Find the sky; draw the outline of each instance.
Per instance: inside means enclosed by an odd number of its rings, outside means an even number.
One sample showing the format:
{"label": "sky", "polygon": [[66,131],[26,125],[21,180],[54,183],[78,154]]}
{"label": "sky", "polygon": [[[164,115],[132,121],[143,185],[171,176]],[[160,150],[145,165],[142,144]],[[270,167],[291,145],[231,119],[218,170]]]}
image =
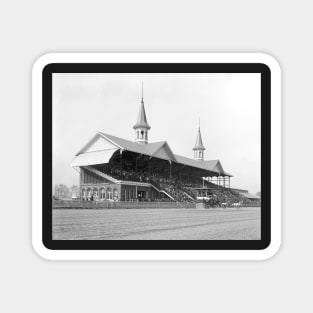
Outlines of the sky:
{"label": "sky", "polygon": [[192,158],[200,119],[201,134],[205,148],[204,159],[209,160],[220,160],[225,171],[232,174],[231,187],[245,189],[252,193],[260,192],[261,146],[261,114],[261,76],[256,73],[221,73],[185,73],[181,74],[167,73],[124,73],[87,73],[54,73],[53,78],[53,184],[79,185],[79,173],[69,165],[77,152],[99,131],[133,141],[135,137],[135,132],[132,127],[136,122],[141,99],[141,87],[143,82],[144,86],[143,90],[145,107],[148,122],[151,127],[149,134],[149,142],[167,141],[173,153]]}

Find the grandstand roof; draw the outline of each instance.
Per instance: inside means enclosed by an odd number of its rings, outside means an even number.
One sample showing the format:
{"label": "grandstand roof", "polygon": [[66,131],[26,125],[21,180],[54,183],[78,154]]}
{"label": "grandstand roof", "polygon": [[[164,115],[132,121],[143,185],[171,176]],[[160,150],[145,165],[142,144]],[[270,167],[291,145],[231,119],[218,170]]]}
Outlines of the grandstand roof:
{"label": "grandstand roof", "polygon": [[[146,145],[139,144],[135,142],[124,139],[111,135],[100,132],[98,132],[76,155],[71,165],[74,166],[80,166],[94,164],[100,164],[103,157],[103,163],[107,163],[110,158],[118,148],[124,150],[132,152],[166,160],[170,162],[174,162],[200,169],[216,173],[217,174],[227,176],[232,176],[224,171],[219,160],[213,160],[201,162],[190,158],[174,154],[166,141],[144,144]],[[111,146],[105,148],[107,153],[104,152],[105,143],[96,145],[101,139],[107,141]]]}
{"label": "grandstand roof", "polygon": [[178,155],[175,155],[177,162],[186,165],[199,168],[206,170],[209,170],[217,173],[217,172],[208,167],[206,163],[182,156]]}
{"label": "grandstand roof", "polygon": [[254,195],[250,193],[242,193],[240,194],[249,199],[260,199],[260,196]]}
{"label": "grandstand roof", "polygon": [[102,133],[98,133],[100,134],[106,138],[108,138],[112,142],[118,144],[118,146],[124,150],[146,155],[154,157],[157,157],[171,161],[176,161],[175,157],[169,146],[166,141],[157,142],[153,143],[150,143],[143,145],[111,135]]}

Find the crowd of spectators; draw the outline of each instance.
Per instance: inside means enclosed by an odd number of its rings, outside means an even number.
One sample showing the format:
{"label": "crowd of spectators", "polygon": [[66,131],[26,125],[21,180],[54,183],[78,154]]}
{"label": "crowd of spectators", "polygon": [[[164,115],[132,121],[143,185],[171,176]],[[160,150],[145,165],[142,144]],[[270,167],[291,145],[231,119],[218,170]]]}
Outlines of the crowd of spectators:
{"label": "crowd of spectators", "polygon": [[226,188],[221,187],[219,188],[213,189],[212,194],[213,192],[213,197],[220,203],[226,203],[230,206],[233,202],[234,203],[242,202],[243,198],[241,197],[239,193],[232,191]]}
{"label": "crowd of spectators", "polygon": [[123,169],[119,166],[109,165],[107,164],[100,169],[103,173],[104,173],[119,180],[133,181],[142,182],[147,182],[148,176],[143,174],[145,173],[144,172],[140,170],[136,171],[131,169]]}
{"label": "crowd of spectators", "polygon": [[160,182],[160,184],[161,188],[167,192],[176,200],[180,202],[190,202],[194,201],[194,198],[190,196],[188,196],[186,192],[180,186],[174,182],[168,181],[165,180],[165,181]]}
{"label": "crowd of spectators", "polygon": [[110,165],[110,166],[107,165],[99,169],[104,173],[116,179],[121,180],[140,182],[149,183],[153,184],[157,188],[166,192],[177,201],[182,202],[187,202],[194,201],[195,198],[190,195],[188,196],[186,191],[182,189],[181,184],[177,178],[173,177],[169,178],[159,173],[154,172],[153,174],[141,169],[136,171],[135,170],[122,168],[119,166]]}
{"label": "crowd of spectators", "polygon": [[[171,178],[154,171],[154,173],[141,169],[136,170],[123,168],[111,164],[103,166],[100,170],[104,173],[119,180],[133,181],[138,182],[150,183],[159,189],[163,190],[173,197],[175,201],[184,202],[189,202],[197,200],[197,191],[193,188],[202,187],[202,179],[190,179],[191,184],[187,185],[182,183],[179,177],[172,176]],[[210,198],[214,199],[218,203],[227,203],[229,206],[233,203],[240,202],[242,203],[247,201],[247,199],[239,193],[229,189],[206,181],[205,186],[211,189]]]}

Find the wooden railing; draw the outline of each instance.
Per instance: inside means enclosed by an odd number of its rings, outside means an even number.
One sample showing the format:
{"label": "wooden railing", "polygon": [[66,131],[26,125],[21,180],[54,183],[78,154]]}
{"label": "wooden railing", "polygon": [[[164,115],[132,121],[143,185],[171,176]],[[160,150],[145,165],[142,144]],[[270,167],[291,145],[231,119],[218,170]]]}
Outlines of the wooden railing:
{"label": "wooden railing", "polygon": [[52,208],[55,209],[104,209],[134,209],[157,208],[195,208],[195,203],[168,202],[158,201],[149,202],[139,201],[108,201],[93,202],[77,200],[73,201],[59,200],[54,200],[52,203]]}

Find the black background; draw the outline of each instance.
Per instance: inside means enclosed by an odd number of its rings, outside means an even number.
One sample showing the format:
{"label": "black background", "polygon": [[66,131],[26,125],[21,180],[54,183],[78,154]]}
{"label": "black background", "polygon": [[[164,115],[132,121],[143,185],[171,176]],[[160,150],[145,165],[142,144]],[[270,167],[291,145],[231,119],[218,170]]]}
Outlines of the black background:
{"label": "black background", "polygon": [[[258,250],[267,248],[270,243],[271,235],[271,139],[271,73],[267,65],[259,63],[141,63],[68,63],[53,63],[45,66],[42,73],[42,111],[43,147],[42,156],[43,160],[42,175],[42,191],[43,195],[42,199],[42,240],[46,248],[54,250]],[[124,240],[52,240],[52,117],[52,73],[261,73],[261,198],[261,240]]]}

